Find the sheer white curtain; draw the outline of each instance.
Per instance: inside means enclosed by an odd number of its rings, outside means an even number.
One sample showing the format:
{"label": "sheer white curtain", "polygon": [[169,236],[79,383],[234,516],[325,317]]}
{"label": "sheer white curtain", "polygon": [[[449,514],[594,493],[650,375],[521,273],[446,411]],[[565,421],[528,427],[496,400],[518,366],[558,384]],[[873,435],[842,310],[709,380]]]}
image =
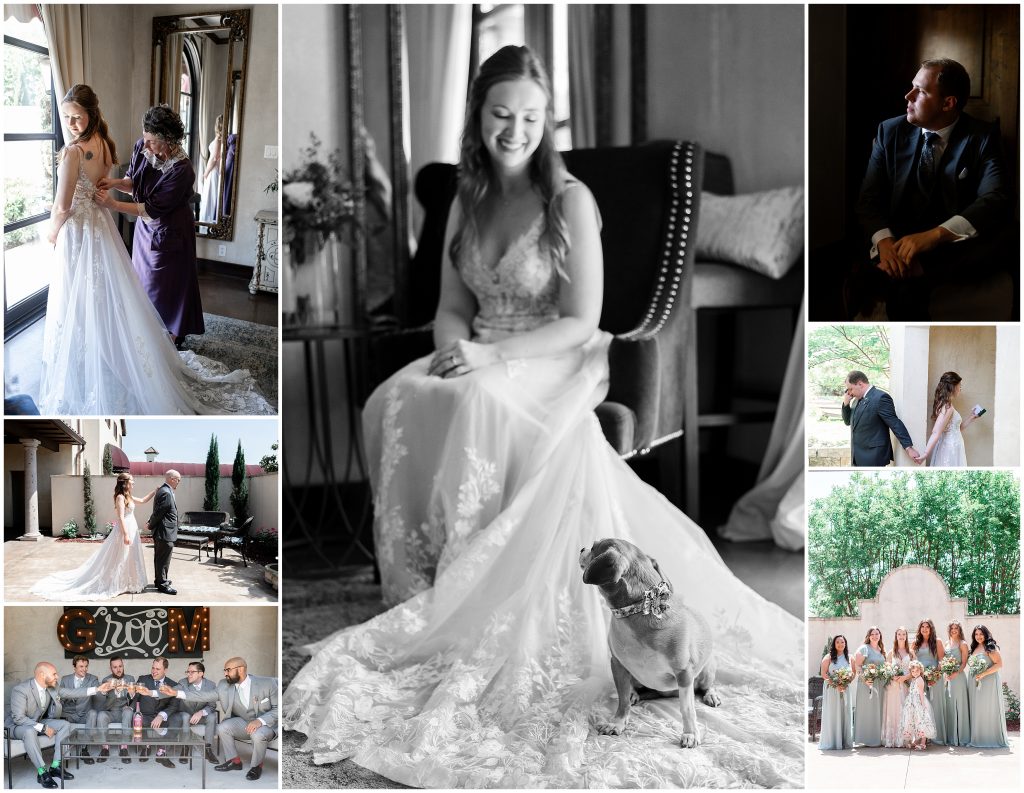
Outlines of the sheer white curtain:
{"label": "sheer white curtain", "polygon": [[[407,102],[410,137],[410,180],[414,180],[420,168],[427,163],[441,161],[454,163],[458,161],[467,94],[472,26],[472,8],[469,4],[429,5],[407,4],[405,8],[406,18],[407,75],[405,83],[408,89]],[[413,199],[410,204],[415,232],[417,236],[422,219],[418,203]],[[378,147],[387,145],[387,141],[375,141]]]}
{"label": "sheer white curtain", "polygon": [[596,91],[594,37],[594,10],[592,5],[570,4],[568,9],[569,68],[570,86],[572,148],[593,148],[596,144]]}
{"label": "sheer white curtain", "polygon": [[737,541],[773,539],[777,545],[792,551],[802,550],[805,542],[804,517],[804,462],[805,456],[803,426],[804,410],[804,369],[805,337],[802,319],[804,311],[801,305],[798,326],[791,347],[778,407],[767,450],[758,475],[757,484],[736,503],[726,524],[719,529],[719,535],[725,539]]}
{"label": "sheer white curtain", "polygon": [[[85,5],[41,4],[40,9],[49,50],[54,84],[54,90],[58,103],[72,85],[88,82],[86,75],[89,62],[89,46],[87,33],[89,8]],[[65,140],[71,136],[61,119]]]}

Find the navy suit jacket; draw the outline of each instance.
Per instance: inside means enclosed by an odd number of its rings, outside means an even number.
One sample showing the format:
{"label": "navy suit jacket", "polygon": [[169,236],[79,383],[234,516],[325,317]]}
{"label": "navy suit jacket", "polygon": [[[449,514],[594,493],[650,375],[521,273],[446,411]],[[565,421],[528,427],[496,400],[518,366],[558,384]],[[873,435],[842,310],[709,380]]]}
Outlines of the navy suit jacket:
{"label": "navy suit jacket", "polygon": [[873,386],[863,398],[841,408],[844,423],[851,427],[852,462],[854,466],[886,466],[895,458],[889,432],[893,432],[904,449],[913,445],[911,438],[902,421],[898,418],[891,395]]}
{"label": "navy suit jacket", "polygon": [[[989,124],[963,113],[953,128],[940,161],[937,165],[942,204],[947,219],[955,215],[966,217],[981,237],[1007,220],[1011,206],[1008,185],[1008,176],[1003,159],[998,124]],[[910,220],[900,217],[904,192],[909,181],[914,179],[913,166],[921,129],[909,123],[904,115],[884,121],[878,127],[857,207],[858,218],[868,238],[887,226],[898,237],[908,233],[900,230]]]}

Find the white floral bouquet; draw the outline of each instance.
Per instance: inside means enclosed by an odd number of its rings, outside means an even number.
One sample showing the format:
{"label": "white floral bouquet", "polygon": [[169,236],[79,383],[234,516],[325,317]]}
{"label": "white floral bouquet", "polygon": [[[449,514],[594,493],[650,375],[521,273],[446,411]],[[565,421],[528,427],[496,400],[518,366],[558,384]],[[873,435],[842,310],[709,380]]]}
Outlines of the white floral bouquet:
{"label": "white floral bouquet", "polygon": [[883,668],[883,674],[887,684],[898,677],[904,676],[909,672],[897,661],[888,661]]}
{"label": "white floral bouquet", "polygon": [[870,663],[863,666],[861,670],[861,678],[867,685],[869,689],[869,696],[873,697],[875,693],[874,684],[875,680],[881,680],[883,688],[887,681],[885,675],[885,664]]}
{"label": "white floral bouquet", "polygon": [[955,656],[947,655],[939,662],[938,669],[945,679],[945,689],[947,697],[951,697],[951,692],[949,676],[960,672],[960,663]]}
{"label": "white floral bouquet", "polygon": [[932,685],[939,681],[942,677],[942,674],[938,666],[928,666],[924,668],[922,675],[929,686]]}
{"label": "white floral bouquet", "polygon": [[984,657],[980,654],[970,655],[967,666],[973,676],[976,687],[980,687],[980,681],[977,676],[979,674],[985,671],[988,666]]}

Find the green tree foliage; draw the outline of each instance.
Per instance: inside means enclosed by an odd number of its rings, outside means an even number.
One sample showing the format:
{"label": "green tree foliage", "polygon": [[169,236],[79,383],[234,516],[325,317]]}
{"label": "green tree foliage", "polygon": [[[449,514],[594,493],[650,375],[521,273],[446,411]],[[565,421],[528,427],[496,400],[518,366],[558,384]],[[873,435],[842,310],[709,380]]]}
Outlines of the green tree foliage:
{"label": "green tree foliage", "polygon": [[276,453],[279,448],[279,445],[276,441],[271,447],[273,454],[269,454],[262,457],[259,463],[260,467],[267,473],[273,473],[279,471],[279,465],[277,455]]}
{"label": "green tree foliage", "polygon": [[85,533],[91,536],[97,532],[97,527],[95,513],[95,506],[92,494],[91,472],[87,460],[84,465],[83,480],[84,520],[84,525]]}
{"label": "green tree foliage", "polygon": [[849,370],[865,371],[872,383],[884,388],[888,388],[890,361],[890,342],[886,328],[882,326],[858,325],[832,325],[817,328],[808,334],[808,375],[811,392],[817,396],[842,396],[842,385]]}
{"label": "green tree foliage", "polygon": [[243,450],[239,439],[232,469],[232,490],[230,499],[234,514],[236,527],[240,527],[248,517],[248,506],[249,494],[245,466],[245,459]]}
{"label": "green tree foliage", "polygon": [[103,474],[108,476],[113,474],[113,468],[112,457],[109,445],[105,446],[102,462],[102,466]]}
{"label": "green tree foliage", "polygon": [[828,496],[811,502],[808,517],[808,563],[810,583],[810,613],[818,617],[857,616],[858,599],[873,598],[884,576],[900,565],[919,564],[933,568],[946,582],[952,597],[967,598],[969,614],[1019,613],[1020,519],[1019,483],[1011,471],[921,471],[885,477],[855,473],[847,485],[834,488]]}
{"label": "green tree foliage", "polygon": [[203,506],[205,511],[219,511],[219,485],[220,477],[218,440],[212,433],[205,466],[205,494]]}

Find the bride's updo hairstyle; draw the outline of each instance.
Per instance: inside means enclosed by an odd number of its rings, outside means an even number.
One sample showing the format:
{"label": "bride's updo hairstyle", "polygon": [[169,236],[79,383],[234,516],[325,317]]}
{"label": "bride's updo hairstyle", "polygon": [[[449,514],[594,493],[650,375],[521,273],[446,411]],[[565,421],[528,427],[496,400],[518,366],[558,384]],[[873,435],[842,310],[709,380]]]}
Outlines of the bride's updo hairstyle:
{"label": "bride's updo hairstyle", "polygon": [[554,145],[554,114],[550,82],[541,62],[528,47],[509,45],[498,50],[482,64],[470,88],[461,146],[457,196],[463,222],[453,235],[449,249],[452,263],[458,270],[461,250],[477,235],[477,210],[498,187],[489,153],[482,138],[481,116],[488,93],[494,85],[504,82],[530,80],[540,87],[546,98],[544,135],[530,161],[529,174],[545,205],[545,227],[540,240],[541,246],[547,249],[559,273],[565,276],[562,266],[569,248],[568,229],[563,210],[560,189],[565,168],[562,158]]}
{"label": "bride's updo hairstyle", "polygon": [[949,371],[942,374],[935,389],[934,396],[932,414],[932,420],[937,419],[938,414],[942,408],[951,404],[953,394],[957,385],[961,383],[962,377],[957,373],[953,371]]}
{"label": "bride's updo hairstyle", "polygon": [[169,145],[179,145],[184,138],[185,132],[183,123],[179,115],[166,104],[152,106],[143,117],[143,131],[159,138]]}
{"label": "bride's updo hairstyle", "polygon": [[115,485],[114,496],[114,501],[116,505],[116,500],[119,495],[123,496],[126,504],[130,503],[132,490],[132,475],[126,472],[118,473]]}
{"label": "bride's updo hairstyle", "polygon": [[[74,140],[68,143],[86,142],[97,134],[109,149],[112,164],[118,164],[116,146],[109,134],[108,126],[100,110],[98,97],[90,86],[83,84],[76,84],[71,87],[61,101],[62,105],[73,101],[85,110],[88,117],[88,121],[85,130]],[[58,163],[62,160],[66,151],[67,146],[58,154]]]}

